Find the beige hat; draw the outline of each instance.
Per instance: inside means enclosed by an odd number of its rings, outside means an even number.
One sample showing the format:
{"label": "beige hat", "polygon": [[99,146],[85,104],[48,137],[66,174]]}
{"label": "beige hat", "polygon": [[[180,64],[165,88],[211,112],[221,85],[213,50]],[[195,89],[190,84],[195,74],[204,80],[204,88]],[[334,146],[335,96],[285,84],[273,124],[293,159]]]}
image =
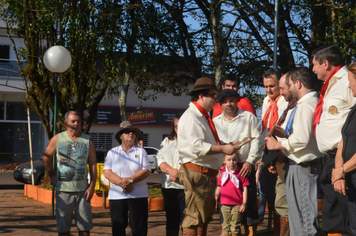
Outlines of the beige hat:
{"label": "beige hat", "polygon": [[136,137],[137,138],[139,138],[141,135],[141,130],[136,127],[132,126],[131,122],[129,121],[124,121],[120,123],[119,129],[117,133],[115,134],[114,138],[120,143],[121,143],[120,136],[122,132],[122,131],[126,129],[135,131]]}
{"label": "beige hat", "polygon": [[194,86],[193,90],[186,93],[188,95],[190,95],[195,91],[203,90],[208,89],[216,89],[214,90],[219,91],[215,85],[212,79],[211,79],[207,77],[202,77],[198,79],[197,79],[194,85]]}

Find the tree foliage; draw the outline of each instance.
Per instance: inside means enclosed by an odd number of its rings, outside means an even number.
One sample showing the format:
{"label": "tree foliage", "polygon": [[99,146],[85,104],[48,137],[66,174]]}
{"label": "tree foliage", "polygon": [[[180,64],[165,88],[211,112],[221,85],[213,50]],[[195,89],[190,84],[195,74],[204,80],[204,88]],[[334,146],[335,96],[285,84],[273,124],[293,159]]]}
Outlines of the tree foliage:
{"label": "tree foliage", "polygon": [[[275,1],[255,0],[227,0],[223,1],[207,0],[189,0],[185,1],[171,0],[172,4],[178,2],[184,5],[184,14],[183,18],[192,22],[189,34],[196,40],[200,40],[206,44],[197,52],[203,62],[203,73],[213,73],[216,84],[220,84],[221,78],[227,73],[236,73],[241,79],[243,91],[250,98],[254,99],[252,95],[256,93],[256,89],[262,86],[262,73],[272,66],[274,53]],[[284,73],[297,66],[310,64],[310,55],[315,48],[327,44],[335,44],[339,45],[344,55],[347,64],[354,60],[355,28],[355,2],[351,0],[336,1],[332,0],[280,0],[278,10],[279,14],[278,27],[277,64],[279,69]]]}
{"label": "tree foliage", "polygon": [[[54,106],[54,83],[56,76],[48,71],[42,63],[45,50],[54,45],[63,45],[70,51],[72,58],[72,64],[69,70],[59,75],[57,108],[58,112],[58,120],[57,129],[63,128],[64,114],[69,110],[76,110],[82,113],[88,106],[92,107],[90,119],[85,129],[87,133],[96,114],[96,107],[104,96],[109,83],[108,72],[112,68],[103,65],[101,71],[97,70],[96,63],[98,56],[106,56],[100,41],[102,35],[98,34],[97,25],[100,21],[95,11],[95,1],[49,1],[25,0],[23,1],[10,1],[2,2],[1,18],[7,23],[8,35],[13,43],[18,63],[26,88],[26,106],[33,110],[39,115],[48,138],[52,138],[51,111]],[[23,38],[26,48],[17,48],[13,37]],[[20,60],[25,60],[25,64],[21,63]]]}
{"label": "tree foliage", "polygon": [[[135,84],[134,89],[141,99],[155,98],[156,93],[161,92],[180,93],[185,90],[190,79],[189,71],[185,68],[187,64],[176,52],[177,43],[172,40],[177,32],[171,25],[169,20],[157,8],[151,1],[132,0],[124,1],[109,0],[99,1],[92,0],[78,1],[69,0],[63,1],[48,1],[24,0],[22,1],[2,1],[1,17],[7,23],[8,35],[12,40],[20,69],[26,86],[26,105],[37,113],[40,117],[48,138],[52,138],[51,120],[51,111],[54,106],[54,82],[56,77],[46,69],[42,63],[44,54],[47,48],[54,45],[63,45],[70,51],[72,58],[72,64],[69,70],[59,75],[58,100],[58,130],[62,127],[65,112],[71,109],[83,112],[87,107],[91,107],[90,116],[84,131],[88,132],[93,121],[96,116],[97,106],[105,95],[118,95],[121,87],[120,105],[122,110],[122,120],[126,120],[125,109],[127,93],[131,84]],[[13,37],[24,38],[26,48],[17,48]],[[146,89],[153,92],[145,95]],[[25,60],[24,65],[20,60]],[[177,68],[182,63],[182,67]]]}
{"label": "tree foliage", "polygon": [[[141,100],[155,99],[158,93],[183,93],[190,81],[207,74],[213,75],[218,86],[226,73],[236,73],[240,78],[244,95],[254,100],[253,96],[262,84],[261,74],[273,64],[275,12],[273,0],[107,0],[87,0],[83,1],[61,0],[50,1],[34,0],[8,1],[2,0],[2,17],[9,25],[9,36],[12,29],[14,34],[25,39],[26,49],[17,49],[18,59],[25,58],[27,63],[22,70],[28,94],[27,105],[39,114],[50,138],[50,121],[49,108],[53,107],[54,76],[45,69],[41,63],[44,51],[50,46],[58,44],[67,47],[72,54],[73,62],[71,68],[60,76],[60,92],[59,115],[71,108],[82,111],[88,106],[92,107],[88,130],[98,105],[105,93],[110,96],[120,94],[119,102],[122,109],[121,118],[126,119],[125,109],[127,94],[131,87]],[[316,47],[326,44],[338,44],[342,50],[347,64],[354,60],[356,11],[355,2],[351,0],[279,0],[279,8],[277,65],[283,73],[297,66],[310,64],[310,54]],[[60,116],[61,123],[64,118]]]}

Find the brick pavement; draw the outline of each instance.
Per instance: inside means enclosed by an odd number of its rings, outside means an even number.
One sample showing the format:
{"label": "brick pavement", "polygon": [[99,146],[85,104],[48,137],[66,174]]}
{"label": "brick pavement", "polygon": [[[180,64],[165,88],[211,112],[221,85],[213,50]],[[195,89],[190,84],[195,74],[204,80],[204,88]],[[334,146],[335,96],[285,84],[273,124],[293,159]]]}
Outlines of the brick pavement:
{"label": "brick pavement", "polygon": [[[25,197],[22,189],[0,189],[0,235],[29,235],[44,236],[57,235],[56,230],[56,223],[55,216],[51,216],[51,205],[42,203]],[[111,235],[111,226],[109,209],[93,208],[93,219],[94,227],[90,235],[99,235],[103,236],[107,235]],[[148,236],[165,236],[165,211],[153,211],[149,212],[148,227]],[[213,222],[209,224],[208,231],[208,235],[219,235],[221,231],[218,220],[218,214],[215,214]],[[258,235],[274,235],[267,233],[267,219],[262,223],[258,225]],[[76,226],[73,223],[72,228],[72,234],[77,235]],[[131,232],[128,226],[127,235],[130,236]]]}

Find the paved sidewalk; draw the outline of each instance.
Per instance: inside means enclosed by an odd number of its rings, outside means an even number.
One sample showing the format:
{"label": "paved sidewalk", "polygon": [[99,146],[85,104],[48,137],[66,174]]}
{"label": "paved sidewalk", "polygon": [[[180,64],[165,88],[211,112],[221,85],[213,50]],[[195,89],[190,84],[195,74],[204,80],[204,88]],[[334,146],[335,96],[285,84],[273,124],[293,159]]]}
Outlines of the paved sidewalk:
{"label": "paved sidewalk", "polygon": [[[34,235],[38,236],[57,235],[56,230],[56,223],[55,216],[51,216],[51,205],[42,203],[25,197],[22,189],[0,189],[0,235]],[[92,208],[94,228],[91,232],[91,235],[100,235],[102,236],[111,235],[111,226],[109,209],[96,208]],[[155,212],[149,212],[148,225],[148,236],[165,236],[165,211],[157,211]],[[215,213],[213,222],[209,224],[208,231],[208,236],[212,235],[216,236],[220,235],[220,226],[218,220],[219,215]],[[267,233],[267,218],[264,222],[258,225],[258,235],[274,235]],[[72,230],[72,234],[77,236],[77,231],[73,220]],[[131,232],[128,226],[127,232],[127,236],[132,236]]]}

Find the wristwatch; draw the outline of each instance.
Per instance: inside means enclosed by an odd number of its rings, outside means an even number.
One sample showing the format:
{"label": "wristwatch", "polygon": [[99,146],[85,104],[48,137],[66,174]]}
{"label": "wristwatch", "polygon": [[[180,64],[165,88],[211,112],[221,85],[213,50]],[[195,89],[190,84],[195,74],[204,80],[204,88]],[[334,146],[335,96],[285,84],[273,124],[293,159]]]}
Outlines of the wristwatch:
{"label": "wristwatch", "polygon": [[129,179],[130,184],[133,183],[133,180],[130,176]]}

